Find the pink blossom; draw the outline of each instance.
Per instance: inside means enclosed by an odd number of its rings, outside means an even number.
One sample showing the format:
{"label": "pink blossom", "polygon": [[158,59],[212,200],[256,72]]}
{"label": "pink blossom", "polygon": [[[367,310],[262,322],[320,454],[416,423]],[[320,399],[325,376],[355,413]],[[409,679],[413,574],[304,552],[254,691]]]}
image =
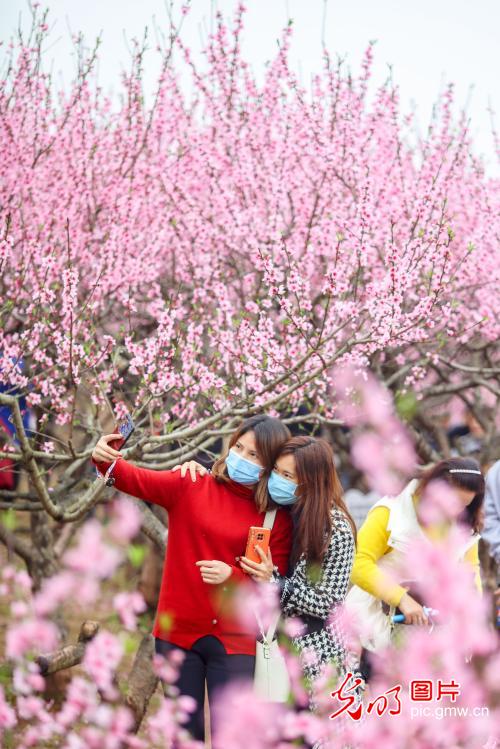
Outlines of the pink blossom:
{"label": "pink blossom", "polygon": [[338,403],[340,412],[349,423],[355,427],[352,438],[351,457],[353,462],[365,475],[371,487],[381,494],[395,495],[401,491],[416,465],[416,456],[411,442],[403,426],[395,414],[390,393],[378,383],[370,372],[360,368],[340,366],[335,369],[335,378],[339,399]]}
{"label": "pink blossom", "polygon": [[40,673],[38,665],[36,663],[28,661],[15,666],[13,674],[13,685],[17,694],[28,695],[35,691],[42,691],[45,686],[45,680]]}
{"label": "pink blossom", "polygon": [[56,609],[59,605],[69,598],[78,584],[78,582],[73,574],[67,571],[64,571],[56,575],[46,579],[43,583],[40,591],[34,598],[34,609],[38,616],[46,616]]}
{"label": "pink blossom", "polygon": [[282,726],[283,738],[291,740],[295,739],[304,738],[308,743],[313,744],[316,739],[320,736],[324,729],[321,721],[318,716],[308,710],[299,712],[288,712],[284,717],[282,721]]}
{"label": "pink blossom", "polygon": [[26,616],[29,612],[29,608],[26,602],[18,600],[12,602],[11,607],[11,613],[13,617],[17,618],[21,618]]}
{"label": "pink blossom", "polygon": [[114,680],[114,672],[121,660],[123,653],[123,648],[118,639],[110,633],[102,629],[91,641],[87,646],[82,664],[83,668],[91,677],[99,689],[106,695],[112,698],[117,694],[113,684]]}
{"label": "pink blossom", "polygon": [[41,713],[45,713],[44,702],[41,698],[33,696],[25,697],[20,696],[17,700],[17,708],[19,716],[25,720],[29,720],[35,718],[40,719]]}
{"label": "pink blossom", "polygon": [[304,633],[305,627],[304,623],[297,617],[287,617],[283,623],[283,631],[290,637],[296,637]]}
{"label": "pink blossom", "polygon": [[457,517],[463,508],[458,498],[456,493],[450,485],[445,482],[431,482],[426,488],[418,507],[418,515],[425,524],[430,525],[445,522]]}
{"label": "pink blossom", "polygon": [[294,703],[304,708],[308,706],[309,700],[309,696],[305,687],[304,680],[303,664],[298,656],[292,651],[288,651],[283,648],[283,654],[285,658],[288,673],[290,680],[290,691],[293,696]]}
{"label": "pink blossom", "polygon": [[24,570],[18,570],[15,574],[15,581],[18,586],[23,590],[27,592],[31,590],[32,586],[32,582],[31,578],[28,573]]}
{"label": "pink blossom", "polygon": [[169,692],[174,693],[172,686],[175,682],[179,673],[179,669],[185,657],[184,651],[178,650],[174,650],[166,656],[155,653],[153,657],[153,668],[158,677],[168,686]]}
{"label": "pink blossom", "polygon": [[135,537],[141,528],[142,520],[141,512],[135,503],[129,499],[122,497],[114,503],[112,509],[112,519],[108,527],[109,532],[114,541],[121,543],[127,543]]}
{"label": "pink blossom", "polygon": [[131,592],[122,592],[115,595],[113,599],[113,607],[118,613],[122,622],[126,629],[134,631],[137,625],[136,614],[141,613],[146,610],[147,606],[142,594],[136,591]]}
{"label": "pink blossom", "polygon": [[68,550],[64,556],[64,561],[68,568],[74,571],[81,572],[99,579],[109,577],[120,563],[122,555],[114,548],[104,543],[100,523],[93,519],[86,522],[80,533],[77,546]]}
{"label": "pink blossom", "polygon": [[186,696],[184,696],[175,701],[170,699],[163,698],[160,706],[156,713],[148,717],[147,722],[147,731],[151,741],[160,743],[167,746],[176,736],[183,737],[186,732],[182,731],[182,726],[186,721],[190,712],[195,708],[193,699]]}
{"label": "pink blossom", "polygon": [[94,603],[100,594],[99,584],[97,579],[86,576],[78,582],[78,598],[75,602],[76,605],[84,607]]}
{"label": "pink blossom", "polygon": [[30,653],[36,654],[49,652],[55,648],[59,639],[59,633],[57,627],[51,622],[40,619],[26,619],[20,623],[13,624],[8,628],[6,638],[6,654],[8,658],[19,659]]}
{"label": "pink blossom", "polygon": [[66,736],[65,742],[62,749],[88,749],[88,746],[85,740],[81,737],[72,732]]}
{"label": "pink blossom", "polygon": [[[370,46],[359,71],[336,69],[326,50],[307,95],[289,62],[291,28],[284,29],[278,51],[261,78],[253,72],[242,52],[240,10],[231,29],[222,19],[206,44],[206,69],[199,67],[180,36],[175,37],[180,60],[161,69],[154,107],[141,99],[141,82],[137,73],[122,76],[120,106],[114,107],[92,79],[62,87],[38,65],[35,51],[13,41],[2,99],[2,196],[19,195],[0,247],[0,264],[12,298],[1,333],[1,351],[26,357],[35,391],[29,395],[33,402],[46,400],[61,425],[71,419],[71,387],[85,376],[91,403],[102,407],[112,383],[121,384],[114,354],[122,347],[127,350],[131,393],[111,405],[117,416],[144,402],[146,393],[158,398],[159,423],[196,420],[239,401],[243,380],[248,403],[266,405],[270,390],[293,410],[309,396],[319,412],[334,415],[338,380],[331,373],[332,362],[359,369],[373,362],[399,392],[419,391],[439,376],[425,364],[453,358],[472,331],[487,343],[499,339],[498,295],[482,292],[499,284],[496,237],[498,233],[497,182],[487,178],[464,120],[453,120],[446,92],[431,124],[415,142],[412,122],[391,79],[383,83],[372,96],[366,96],[372,53]],[[389,405],[368,382],[366,409],[372,428],[382,430]],[[286,382],[272,383],[298,363],[303,384],[289,391]],[[182,72],[204,118],[193,117],[191,99],[177,83]],[[23,372],[8,373],[13,384],[23,384]],[[27,257],[41,272],[26,274]],[[24,328],[19,334],[15,322],[22,313]],[[165,297],[164,288],[179,288],[179,293]],[[203,323],[191,313],[203,309]],[[43,38],[46,23],[35,26]],[[321,360],[322,370],[308,379]]]}
{"label": "pink blossom", "polygon": [[68,686],[66,700],[56,717],[56,721],[63,727],[68,727],[82,716],[88,718],[93,714],[98,704],[98,698],[96,685],[79,676],[74,676]]}
{"label": "pink blossom", "polygon": [[[279,703],[262,702],[256,696],[251,685],[243,683],[236,688],[229,688],[221,693],[215,707],[216,722],[213,743],[214,749],[238,749],[244,744],[247,749],[271,749],[280,736],[280,723],[285,711],[284,706]],[[252,726],[251,732],[247,729]]]}
{"label": "pink blossom", "polygon": [[11,706],[6,702],[5,697],[4,690],[2,685],[0,685],[0,739],[5,729],[13,728],[16,724],[17,720],[15,712]]}
{"label": "pink blossom", "polygon": [[[241,617],[247,627],[249,623],[254,627],[256,635],[262,630],[267,632],[271,624],[276,620],[279,613],[279,606],[277,586],[269,584],[253,584],[249,582],[245,587],[237,590],[234,599],[235,606],[237,614]],[[248,615],[248,611],[252,612],[252,617],[250,623]]]}
{"label": "pink blossom", "polygon": [[16,569],[15,567],[10,565],[6,565],[2,570],[1,576],[4,581],[9,581],[13,579],[16,575]]}

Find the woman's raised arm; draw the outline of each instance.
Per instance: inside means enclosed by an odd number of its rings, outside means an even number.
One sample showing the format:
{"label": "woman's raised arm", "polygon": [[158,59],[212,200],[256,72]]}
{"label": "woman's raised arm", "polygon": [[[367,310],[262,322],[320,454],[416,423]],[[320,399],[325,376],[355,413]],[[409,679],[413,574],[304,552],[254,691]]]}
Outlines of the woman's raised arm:
{"label": "woman's raised arm", "polygon": [[102,474],[106,473],[112,462],[116,460],[112,473],[115,488],[134,497],[165,507],[167,510],[172,509],[177,500],[186,490],[186,482],[182,479],[180,472],[162,471],[140,468],[126,461],[120,453],[113,448],[107,443],[122,436],[118,434],[109,434],[100,438],[92,454],[92,462]]}

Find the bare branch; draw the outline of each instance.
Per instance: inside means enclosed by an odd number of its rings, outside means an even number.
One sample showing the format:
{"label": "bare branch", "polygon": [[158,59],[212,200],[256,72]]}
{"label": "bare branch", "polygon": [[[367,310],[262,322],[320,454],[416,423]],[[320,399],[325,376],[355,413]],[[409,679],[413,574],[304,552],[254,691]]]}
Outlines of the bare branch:
{"label": "bare branch", "polygon": [[128,690],[126,699],[126,703],[131,709],[135,717],[135,722],[134,731],[138,731],[148,706],[150,700],[157,687],[159,679],[153,671],[152,662],[154,651],[154,638],[150,633],[143,637],[135,657],[133,665],[127,680]]}
{"label": "bare branch", "polygon": [[168,532],[166,528],[151,510],[146,502],[140,502],[139,506],[143,515],[142,524],[142,530],[153,542],[162,554],[165,555],[167,538]]}
{"label": "bare branch", "polygon": [[6,529],[4,525],[0,521],[0,539],[5,545],[23,559],[29,567],[35,561],[36,553],[32,546],[18,535]]}
{"label": "bare branch", "polygon": [[91,620],[86,620],[82,623],[78,639],[76,644],[66,646],[54,652],[38,656],[36,661],[40,668],[41,673],[45,676],[81,663],[85,654],[86,646],[95,636],[99,629],[99,623]]}

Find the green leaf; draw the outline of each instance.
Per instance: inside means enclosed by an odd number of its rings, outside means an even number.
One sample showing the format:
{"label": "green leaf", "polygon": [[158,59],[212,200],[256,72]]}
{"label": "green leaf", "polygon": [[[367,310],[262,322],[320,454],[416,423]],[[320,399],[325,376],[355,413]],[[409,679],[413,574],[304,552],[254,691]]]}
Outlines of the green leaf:
{"label": "green leaf", "polygon": [[14,749],[17,745],[17,739],[15,739],[13,731],[9,730],[5,730],[7,731],[3,734],[3,745],[4,749]]}
{"label": "green leaf", "polygon": [[307,576],[313,585],[315,585],[320,581],[322,573],[322,569],[321,565],[317,564],[308,565],[307,572]]}
{"label": "green leaf", "polygon": [[405,421],[412,421],[418,410],[418,402],[415,393],[412,391],[407,391],[405,392],[397,392],[395,398],[395,404],[397,412],[400,418]]}
{"label": "green leaf", "polygon": [[137,650],[137,643],[134,637],[128,634],[124,638],[123,643],[125,654],[128,655],[135,653]]}
{"label": "green leaf", "polygon": [[4,663],[0,665],[0,684],[7,688],[11,686],[12,682],[13,670],[12,665],[8,663]]}
{"label": "green leaf", "polygon": [[1,518],[3,524],[6,530],[13,532],[15,530],[17,522],[16,521],[15,513],[13,509],[9,509],[3,512]]}
{"label": "green leaf", "polygon": [[128,547],[127,554],[128,558],[134,567],[140,567],[144,560],[146,552],[146,546],[138,544],[132,544]]}

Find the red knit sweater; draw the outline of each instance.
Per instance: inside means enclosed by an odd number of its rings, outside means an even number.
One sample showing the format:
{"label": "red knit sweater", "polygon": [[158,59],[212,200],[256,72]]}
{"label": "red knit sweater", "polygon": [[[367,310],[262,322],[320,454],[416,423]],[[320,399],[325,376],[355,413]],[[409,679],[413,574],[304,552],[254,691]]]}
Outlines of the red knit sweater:
{"label": "red knit sweater", "polygon": [[[236,564],[235,557],[245,554],[249,526],[262,526],[265,513],[259,513],[255,505],[252,490],[232,481],[218,482],[211,475],[199,476],[194,483],[190,477],[182,478],[180,472],[150,470],[137,467],[122,459],[114,466],[115,489],[162,506],[168,511],[169,521],[168,541],[153,635],[189,649],[199,637],[210,634],[219,638],[229,654],[255,654],[255,616],[248,610],[248,625],[243,625],[236,613],[233,593],[243,585],[254,583]],[[270,545],[273,560],[282,574],[286,574],[292,536],[291,518],[288,511],[279,509],[271,532]],[[200,560],[220,560],[232,566],[232,574],[225,584],[213,585],[203,582],[199,568],[195,563]],[[110,464],[93,462],[103,474]]]}

